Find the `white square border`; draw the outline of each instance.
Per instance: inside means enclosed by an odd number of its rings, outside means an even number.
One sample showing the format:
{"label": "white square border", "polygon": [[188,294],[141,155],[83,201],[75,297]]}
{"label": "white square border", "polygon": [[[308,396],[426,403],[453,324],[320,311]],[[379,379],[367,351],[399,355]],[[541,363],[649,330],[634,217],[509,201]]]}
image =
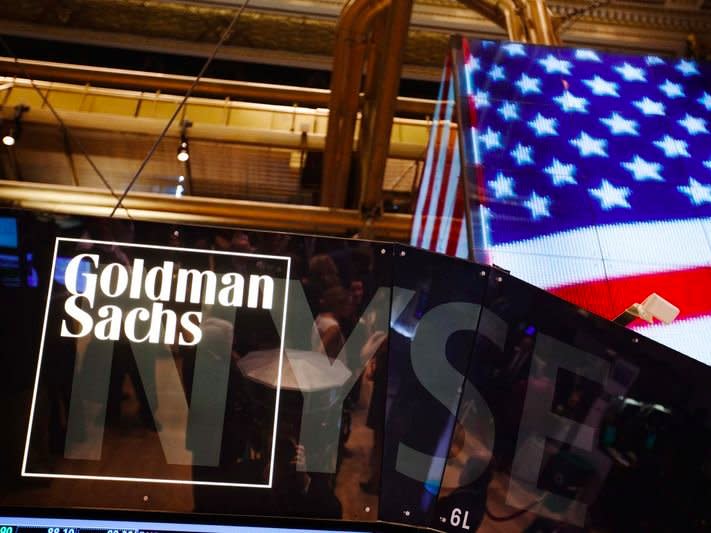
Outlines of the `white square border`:
{"label": "white square border", "polygon": [[[52,261],[44,319],[31,406],[21,472],[22,477],[93,480],[108,481],[120,481],[190,485],[272,489],[273,484],[275,453],[283,366],[285,334],[290,279],[291,257],[274,255],[224,251],[118,242],[76,238],[56,237]],[[114,476],[102,476],[27,472],[27,463],[42,365],[47,324],[55,273],[57,254],[60,241],[69,242],[105,245],[185,252],[234,256],[262,259],[284,260],[288,263],[284,286],[284,305],[282,317],[280,345],[271,454],[268,484],[259,484],[197,481],[191,480],[176,480],[157,478],[141,478]]]}

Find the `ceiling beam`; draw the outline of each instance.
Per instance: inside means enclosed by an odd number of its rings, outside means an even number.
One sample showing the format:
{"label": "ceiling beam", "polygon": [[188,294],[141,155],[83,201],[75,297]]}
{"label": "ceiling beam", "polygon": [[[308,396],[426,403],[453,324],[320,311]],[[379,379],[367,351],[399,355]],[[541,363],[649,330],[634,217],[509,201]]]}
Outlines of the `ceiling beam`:
{"label": "ceiling beam", "polygon": [[375,32],[374,35],[379,38],[370,54],[370,61],[374,64],[374,68],[369,68],[366,80],[366,99],[363,109],[359,139],[360,171],[360,192],[359,207],[364,216],[378,216],[382,209],[383,182],[390,144],[392,128],[406,42],[413,4],[413,0],[394,0],[391,5],[381,33]]}
{"label": "ceiling beam", "polygon": [[[57,63],[22,59],[17,63],[14,58],[0,57],[0,74],[8,76],[29,77],[36,80],[88,84],[95,87],[109,87],[133,90],[157,91],[183,94],[191,87],[194,77],[130,70]],[[329,102],[330,90],[285,85],[248,82],[208,78],[202,78],[199,84],[193,92],[195,96],[219,97],[254,102],[261,102],[326,108]],[[411,115],[432,116],[436,102],[433,100],[405,97],[397,97],[396,112]]]}
{"label": "ceiling beam", "polygon": [[[363,226],[360,211],[310,206],[186,196],[181,198],[153,193],[130,193],[123,202],[124,209],[119,209],[116,216],[138,220],[185,224],[207,224],[267,230],[334,235],[351,235]],[[2,180],[0,184],[0,205],[5,206],[72,215],[109,216],[116,200],[108,191],[88,188]],[[396,241],[408,241],[412,219],[411,215],[387,213],[369,225],[373,238]]]}

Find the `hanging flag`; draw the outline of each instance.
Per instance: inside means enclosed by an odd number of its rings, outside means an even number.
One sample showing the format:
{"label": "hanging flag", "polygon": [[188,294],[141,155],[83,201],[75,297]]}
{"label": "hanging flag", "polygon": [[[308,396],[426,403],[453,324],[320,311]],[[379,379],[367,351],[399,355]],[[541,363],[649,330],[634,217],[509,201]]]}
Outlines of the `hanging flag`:
{"label": "hanging flag", "polygon": [[458,257],[468,257],[467,231],[464,209],[464,201],[460,179],[460,153],[458,139],[458,130],[455,120],[455,94],[452,78],[451,62],[448,61],[443,73],[428,146],[424,168],[420,184],[420,191],[415,209],[411,234],[411,245]]}

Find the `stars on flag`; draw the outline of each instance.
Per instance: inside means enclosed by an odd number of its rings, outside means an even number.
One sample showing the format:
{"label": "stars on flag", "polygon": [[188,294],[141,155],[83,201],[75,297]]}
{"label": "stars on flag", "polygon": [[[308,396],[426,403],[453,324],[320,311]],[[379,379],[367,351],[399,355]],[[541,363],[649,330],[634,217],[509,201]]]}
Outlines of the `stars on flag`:
{"label": "stars on flag", "polygon": [[528,122],[529,127],[534,130],[537,137],[552,136],[558,135],[557,129],[557,119],[544,117],[539,111],[534,119]]}
{"label": "stars on flag", "polygon": [[560,106],[562,110],[568,113],[572,112],[587,113],[587,105],[589,104],[588,100],[582,97],[577,97],[567,90],[560,95],[552,99]]}
{"label": "stars on flag", "polygon": [[664,181],[664,179],[659,172],[664,168],[660,163],[647,161],[638,155],[635,155],[632,160],[621,163],[621,166],[631,172],[635,181]]}
{"label": "stars on flag", "polygon": [[467,69],[468,69],[470,73],[477,72],[481,70],[480,62],[480,58],[471,55],[465,65]]}
{"label": "stars on flag", "polygon": [[523,95],[532,94],[541,94],[542,92],[540,87],[541,81],[539,78],[531,77],[527,76],[526,73],[522,73],[521,77],[515,83],[519,91]]}
{"label": "stars on flag", "polygon": [[676,83],[672,82],[667,78],[663,84],[659,85],[659,89],[666,94],[667,97],[671,99],[686,97],[684,92],[681,84]]}
{"label": "stars on flag", "polygon": [[606,151],[607,143],[606,139],[595,138],[590,136],[583,130],[578,137],[569,141],[570,143],[578,148],[581,157],[587,157],[596,156],[607,157],[608,155]]}
{"label": "stars on flag", "polygon": [[595,51],[587,49],[577,49],[575,52],[575,58],[582,61],[603,62],[599,56]]}
{"label": "stars on flag", "polygon": [[532,146],[528,146],[518,143],[511,152],[510,155],[516,160],[516,164],[519,166],[531,165],[534,164],[533,155],[533,150]]}
{"label": "stars on flag", "polygon": [[616,187],[607,180],[603,179],[599,187],[595,189],[588,189],[589,194],[597,199],[600,203],[601,208],[604,210],[609,210],[618,207],[630,209],[632,207],[626,198],[631,194],[631,190],[627,187]]}
{"label": "stars on flag", "polygon": [[575,179],[576,167],[572,164],[564,164],[556,158],[554,158],[550,165],[543,170],[551,177],[553,185],[557,187],[561,187],[568,184],[577,184],[577,180]]}
{"label": "stars on flag", "polygon": [[531,213],[532,220],[537,220],[541,218],[551,217],[549,209],[551,201],[550,197],[538,195],[535,190],[534,190],[528,199],[523,204]]}
{"label": "stars on flag", "polygon": [[505,175],[501,172],[498,172],[495,180],[488,182],[488,186],[493,191],[495,198],[501,200],[515,197],[514,186],[514,178]]}
{"label": "stars on flag", "polygon": [[653,101],[649,97],[645,96],[643,99],[639,100],[633,102],[633,105],[639,109],[643,114],[647,116],[656,115],[663,116],[665,113],[665,106],[660,102]]}
{"label": "stars on flag", "polygon": [[695,61],[685,59],[681,59],[674,68],[681,73],[686,77],[697,75],[700,75],[697,65]]}
{"label": "stars on flag", "polygon": [[612,68],[626,81],[631,82],[631,81],[646,82],[646,76],[645,71],[641,68],[635,67],[628,62],[624,62],[623,64]]}
{"label": "stars on flag", "polygon": [[706,121],[703,119],[689,115],[689,113],[686,113],[685,117],[677,121],[680,125],[686,129],[690,135],[696,135],[704,133],[708,134],[709,132],[706,126]]}
{"label": "stars on flag", "polygon": [[680,139],[673,138],[666,134],[663,138],[653,142],[654,145],[664,151],[666,157],[670,158],[685,157],[691,157],[687,149],[687,143]]}
{"label": "stars on flag", "polygon": [[578,201],[580,193],[585,194],[610,223],[645,220],[673,209],[674,216],[683,216],[685,205],[690,217],[695,205],[710,207],[711,198],[711,88],[700,83],[693,71],[703,71],[700,63],[666,60],[655,56],[614,58],[595,51],[538,49],[535,57],[529,45],[506,42],[480,56],[479,72],[471,75],[469,98],[477,101],[477,107],[490,106],[490,112],[477,113],[474,161],[482,165],[486,190],[490,202],[501,202],[501,213],[489,221],[497,240],[505,240],[504,213],[513,208],[524,209],[523,217],[533,228],[519,230],[510,238],[518,238],[523,233],[569,228],[574,222],[568,217],[557,217],[556,206]]}
{"label": "stars on flag", "polygon": [[487,127],[487,129],[485,133],[478,136],[479,141],[483,144],[486,150],[490,151],[498,148],[502,148],[501,137],[501,133],[492,129],[491,127]]}
{"label": "stars on flag", "polygon": [[646,64],[650,66],[660,65],[664,65],[665,61],[661,58],[657,56],[647,56],[645,59]]}
{"label": "stars on flag", "polygon": [[477,90],[474,96],[475,104],[477,108],[481,108],[488,107],[491,105],[489,101],[489,93],[485,91],[481,90]]}
{"label": "stars on flag", "polygon": [[626,119],[616,112],[614,112],[609,118],[601,118],[600,121],[606,125],[610,129],[610,133],[615,136],[626,135],[631,135],[638,136],[639,132],[637,131],[638,123],[634,120],[630,120]]}
{"label": "stars on flag", "polygon": [[517,103],[509,101],[504,101],[502,105],[497,109],[497,113],[502,117],[504,121],[508,122],[520,119],[519,111],[519,107]]}
{"label": "stars on flag", "polygon": [[583,80],[583,83],[588,86],[593,94],[597,96],[610,96],[619,97],[618,88],[618,84],[614,82],[608,81],[602,78],[598,75],[596,75],[591,79]]}
{"label": "stars on flag", "polygon": [[519,43],[506,43],[500,47],[506,52],[509,57],[515,57],[519,56],[526,57],[526,52],[523,44]]}
{"label": "stars on flag", "polygon": [[545,70],[547,74],[553,74],[558,73],[567,75],[571,75],[571,71],[572,65],[569,61],[558,59],[554,55],[549,53],[544,59],[539,59],[538,62]]}
{"label": "stars on flag", "polygon": [[711,203],[711,185],[705,185],[690,176],[688,185],[684,186],[678,186],[677,189],[683,194],[687,195],[692,203],[697,206],[706,203]]}
{"label": "stars on flag", "polygon": [[500,65],[493,65],[488,72],[488,76],[491,80],[495,82],[497,81],[501,81],[506,79],[505,68]]}
{"label": "stars on flag", "polygon": [[702,96],[697,100],[700,104],[706,108],[706,110],[711,111],[711,96],[708,92],[704,92]]}

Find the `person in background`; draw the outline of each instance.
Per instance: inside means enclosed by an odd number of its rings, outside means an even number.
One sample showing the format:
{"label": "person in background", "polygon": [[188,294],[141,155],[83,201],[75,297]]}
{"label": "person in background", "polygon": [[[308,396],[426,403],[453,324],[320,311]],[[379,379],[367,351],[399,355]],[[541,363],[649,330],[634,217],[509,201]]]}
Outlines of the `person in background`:
{"label": "person in background", "polygon": [[326,290],[320,298],[320,311],[315,320],[312,332],[312,349],[326,355],[331,359],[337,359],[345,343],[343,331],[343,324],[351,315],[352,304],[350,292],[339,285]]}

